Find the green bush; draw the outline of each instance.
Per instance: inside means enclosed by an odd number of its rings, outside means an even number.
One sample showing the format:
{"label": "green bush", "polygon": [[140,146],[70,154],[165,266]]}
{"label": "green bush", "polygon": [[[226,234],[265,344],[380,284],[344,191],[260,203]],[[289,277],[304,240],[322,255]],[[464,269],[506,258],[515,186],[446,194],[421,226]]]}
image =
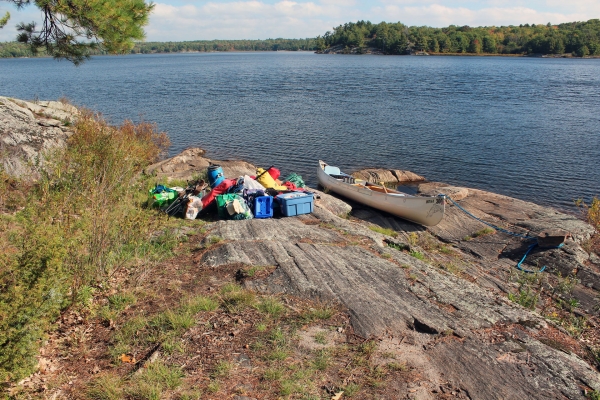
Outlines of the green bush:
{"label": "green bush", "polygon": [[[153,227],[153,214],[139,206],[139,172],[147,165],[160,157],[168,144],[167,135],[157,133],[152,125],[143,123],[138,125],[128,122],[119,127],[113,127],[90,112],[83,112],[74,126],[75,133],[69,138],[66,148],[57,150],[47,156],[40,180],[21,197],[28,199],[22,202],[15,215],[0,215],[0,221],[6,229],[0,230],[0,244],[3,250],[0,256],[0,381],[17,380],[33,372],[36,364],[35,356],[43,338],[63,309],[78,298],[79,288],[85,290],[104,279],[113,271],[145,255],[135,250],[147,242]],[[5,173],[0,173],[2,186],[8,183]],[[2,208],[6,209],[7,200],[3,199]]]}
{"label": "green bush", "polygon": [[584,202],[580,199],[575,202],[582,212],[584,217],[587,221],[591,225],[595,228],[597,232],[600,232],[600,198],[594,197],[589,205]]}

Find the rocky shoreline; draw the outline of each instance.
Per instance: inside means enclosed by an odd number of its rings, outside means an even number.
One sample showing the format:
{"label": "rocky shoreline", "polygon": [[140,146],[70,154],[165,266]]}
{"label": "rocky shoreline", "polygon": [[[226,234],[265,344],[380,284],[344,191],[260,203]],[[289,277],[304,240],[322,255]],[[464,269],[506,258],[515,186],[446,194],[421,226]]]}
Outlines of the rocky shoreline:
{"label": "rocky shoreline", "polygon": [[[580,57],[576,56],[571,53],[557,54],[519,54],[487,53],[439,53],[419,51],[414,51],[409,54],[404,55],[421,56],[449,56],[472,57],[523,57],[546,58],[561,58],[584,59],[595,59],[600,58],[600,56],[586,56]],[[337,45],[315,52],[316,54],[361,55],[386,55],[381,49],[374,47],[349,47],[341,45]]]}
{"label": "rocky shoreline", "polygon": [[[532,250],[526,264],[533,269],[546,266],[539,283],[529,287],[537,297],[531,308],[521,301],[526,278],[514,268],[529,246],[523,239],[488,230],[482,223],[468,216],[455,205],[449,204],[444,219],[438,226],[426,228],[319,191],[314,213],[291,218],[236,221],[206,221],[204,234],[197,245],[206,250],[194,256],[193,263],[199,271],[227,270],[233,265],[274,267],[273,272],[259,279],[244,279],[245,287],[257,292],[293,296],[338,304],[348,314],[354,335],[377,342],[379,346],[416,371],[415,380],[398,390],[397,397],[494,399],[517,398],[583,398],[590,392],[600,392],[600,360],[597,355],[599,314],[600,258],[588,240],[595,234],[594,228],[573,216],[517,199],[471,188],[454,187],[441,183],[419,183],[419,194],[445,193],[478,218],[522,234],[533,235],[547,229],[563,229],[572,235],[561,248]],[[51,118],[11,100],[0,98],[0,132],[5,170],[15,173],[27,173],[27,163],[18,164],[20,159],[34,160],[36,151],[62,145],[69,134],[69,125],[61,114]],[[189,149],[176,156],[151,166],[145,170],[159,179],[189,179],[212,163],[219,163],[229,177],[255,173],[255,166],[242,161],[210,160],[202,149]],[[356,174],[376,180],[419,181],[423,178],[407,171],[366,170]],[[570,325],[582,320],[590,328],[575,335]],[[558,308],[562,301],[574,305],[567,315]],[[572,277],[570,290],[558,291],[566,277]],[[556,309],[556,318],[549,311]]]}
{"label": "rocky shoreline", "polygon": [[[486,226],[463,213],[457,206],[449,205],[442,224],[427,229],[380,212],[316,191],[319,197],[313,214],[282,220],[219,221],[211,224],[210,233],[224,239],[223,244],[205,252],[197,264],[217,268],[237,263],[245,265],[276,265],[276,270],[265,280],[248,283],[254,290],[271,293],[284,293],[340,303],[347,309],[355,332],[363,337],[376,337],[395,351],[421,363],[428,382],[423,388],[423,397],[442,381],[450,381],[473,398],[579,398],[582,393],[580,385],[599,390],[598,360],[588,359],[592,366],[581,359],[582,352],[566,351],[555,343],[557,336],[567,340],[568,332],[561,326],[510,301],[506,296],[519,292],[516,265],[531,243],[497,232],[478,234]],[[479,218],[524,234],[533,235],[547,229],[563,229],[572,235],[561,249],[535,250],[527,257],[530,268],[546,265],[549,280],[573,275],[578,282],[566,297],[578,300],[577,312],[586,316],[591,324],[598,324],[598,293],[600,289],[600,257],[581,247],[595,232],[591,226],[573,216],[531,203],[476,189],[454,187],[434,182],[419,185],[419,192],[425,194],[446,193]],[[180,177],[209,164],[200,149],[190,149],[149,169],[163,175]],[[405,171],[367,170],[355,174],[377,180],[417,181],[423,178]],[[254,166],[238,161],[220,161],[228,177],[253,172]],[[369,226],[387,227],[392,236],[374,232]]]}

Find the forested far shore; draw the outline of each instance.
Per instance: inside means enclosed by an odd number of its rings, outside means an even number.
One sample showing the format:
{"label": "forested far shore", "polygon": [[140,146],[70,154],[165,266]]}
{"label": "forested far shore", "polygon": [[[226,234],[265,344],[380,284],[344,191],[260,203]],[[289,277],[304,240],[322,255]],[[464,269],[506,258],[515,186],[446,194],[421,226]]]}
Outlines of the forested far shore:
{"label": "forested far shore", "polygon": [[368,21],[360,21],[339,26],[316,38],[318,52],[364,53],[375,49],[384,54],[411,54],[420,52],[457,54],[568,54],[580,57],[600,55],[600,19],[592,19],[586,22],[572,22],[555,25],[551,24],[528,24],[516,26],[487,27],[451,26],[440,28],[407,26],[399,22],[374,24]]}
{"label": "forested far shore", "polygon": [[[172,53],[189,52],[216,52],[239,51],[317,51],[316,38],[307,38],[305,39],[277,39],[255,40],[206,40],[175,42],[140,42],[136,43],[129,53],[132,54]],[[36,56],[32,53],[29,47],[25,44],[17,42],[5,42],[0,44],[0,58],[46,56],[45,52],[41,51]],[[107,53],[99,49],[89,55],[102,55]]]}

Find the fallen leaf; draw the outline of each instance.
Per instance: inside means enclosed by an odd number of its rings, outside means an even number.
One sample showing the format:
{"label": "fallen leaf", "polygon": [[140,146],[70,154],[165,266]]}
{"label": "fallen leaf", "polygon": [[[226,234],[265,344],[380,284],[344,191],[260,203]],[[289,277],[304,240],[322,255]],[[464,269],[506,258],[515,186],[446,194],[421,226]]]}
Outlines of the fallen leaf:
{"label": "fallen leaf", "polygon": [[340,400],[342,395],[345,392],[341,391],[339,392],[337,392],[333,397],[332,395],[331,400]]}
{"label": "fallen leaf", "polygon": [[49,360],[46,359],[41,357],[39,360],[38,366],[40,373],[45,373],[47,370],[49,364]]}
{"label": "fallen leaf", "polygon": [[122,354],[120,358],[123,363],[135,363],[136,361],[134,357],[130,355],[126,354]]}

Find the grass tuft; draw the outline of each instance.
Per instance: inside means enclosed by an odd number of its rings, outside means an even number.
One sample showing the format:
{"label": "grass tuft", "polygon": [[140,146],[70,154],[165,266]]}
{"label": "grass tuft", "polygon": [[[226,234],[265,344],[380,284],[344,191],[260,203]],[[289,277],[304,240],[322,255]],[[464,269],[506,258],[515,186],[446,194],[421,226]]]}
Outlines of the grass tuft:
{"label": "grass tuft", "polygon": [[223,238],[220,238],[222,237],[212,235],[207,238],[207,242],[209,245],[213,245],[221,242],[222,240],[223,242]]}
{"label": "grass tuft", "polygon": [[233,368],[233,364],[231,362],[225,361],[219,361],[212,370],[211,377],[215,379],[220,378],[224,378],[228,376]]}
{"label": "grass tuft", "polygon": [[172,390],[180,386],[184,375],[180,368],[173,366],[169,366],[160,361],[156,361],[156,362],[149,364],[141,374],[142,380],[149,383],[153,383]]}
{"label": "grass tuft", "polygon": [[315,342],[320,344],[325,345],[327,344],[327,336],[326,332],[321,331],[314,335]]}
{"label": "grass tuft", "polygon": [[194,316],[190,313],[185,311],[181,312],[178,310],[166,310],[166,311],[156,316],[149,324],[163,331],[170,331],[179,332],[184,331],[188,329],[195,324],[195,320]]}
{"label": "grass tuft", "polygon": [[259,332],[265,332],[267,330],[267,326],[266,324],[261,322],[256,325],[256,330]]}
{"label": "grass tuft", "polygon": [[98,400],[121,400],[124,396],[124,383],[119,376],[111,374],[105,374],[107,375],[102,375],[96,378],[87,385],[86,395],[89,399]]}
{"label": "grass tuft", "polygon": [[443,245],[439,248],[439,252],[440,252],[444,254],[453,254],[454,252],[451,247],[450,247]]}
{"label": "grass tuft", "polygon": [[495,230],[489,227],[484,228],[474,233],[472,236],[474,238],[487,235],[495,234],[496,232]]}
{"label": "grass tuft", "polygon": [[183,373],[180,368],[167,365],[160,361],[152,363],[142,370],[140,374],[133,377],[126,390],[128,397],[139,399],[160,399],[165,397],[167,391],[176,389],[182,384]]}
{"label": "grass tuft", "polygon": [[191,299],[188,304],[189,310],[192,314],[195,314],[202,311],[207,312],[215,311],[219,306],[219,302],[209,297],[202,296],[198,296]]}
{"label": "grass tuft", "polygon": [[264,297],[255,307],[261,312],[270,316],[274,318],[278,318],[285,312],[285,308],[283,304],[277,299],[273,297]]}
{"label": "grass tuft", "polygon": [[183,353],[185,349],[185,347],[181,340],[178,338],[169,337],[164,341],[162,342],[161,346],[162,352],[163,350],[165,354],[170,355],[177,353]]}
{"label": "grass tuft", "polygon": [[392,362],[387,364],[387,369],[391,371],[407,371],[408,369],[407,365],[404,363],[403,363]]}
{"label": "grass tuft", "polygon": [[352,397],[357,394],[360,389],[360,385],[359,385],[355,383],[349,383],[348,385],[343,388],[344,396],[351,397]]}
{"label": "grass tuft", "polygon": [[281,347],[275,347],[272,351],[265,355],[265,359],[271,361],[282,361],[288,358],[289,354],[289,353],[285,348]]}
{"label": "grass tuft", "polygon": [[366,356],[370,356],[376,351],[377,347],[377,343],[373,340],[367,340],[359,345],[358,348],[359,353],[360,353]]}
{"label": "grass tuft", "polygon": [[302,318],[307,322],[311,322],[315,320],[326,320],[332,317],[335,313],[335,309],[330,306],[322,305],[315,308],[311,308],[302,314]]}
{"label": "grass tuft", "polygon": [[211,380],[207,386],[207,390],[211,393],[217,393],[221,388],[221,386],[219,382],[215,380]]}
{"label": "grass tuft", "polygon": [[594,391],[587,393],[586,396],[588,398],[591,400],[600,400],[600,391],[594,390]]}
{"label": "grass tuft", "polygon": [[275,368],[271,368],[267,369],[263,372],[262,377],[265,380],[272,381],[276,381],[282,379],[283,375],[283,371],[281,369]]}
{"label": "grass tuft", "polygon": [[315,356],[312,361],[312,365],[316,370],[321,371],[325,371],[329,366],[331,362],[331,355],[327,349],[321,349],[315,351]]}
{"label": "grass tuft", "polygon": [[221,290],[221,303],[227,312],[234,314],[242,312],[245,309],[253,305],[256,297],[255,294],[240,287],[239,285],[231,283],[224,286]]}
{"label": "grass tuft", "polygon": [[375,225],[370,225],[369,228],[370,229],[375,232],[385,235],[389,236],[394,237],[394,238],[398,236],[398,233],[392,229],[382,227]]}
{"label": "grass tuft", "polygon": [[387,244],[387,246],[395,249],[399,251],[408,251],[410,248],[411,247],[405,244],[388,241]]}
{"label": "grass tuft", "polygon": [[132,294],[128,293],[118,293],[108,297],[108,301],[109,303],[110,309],[119,312],[125,310],[128,306],[133,305],[137,301],[136,297]]}

